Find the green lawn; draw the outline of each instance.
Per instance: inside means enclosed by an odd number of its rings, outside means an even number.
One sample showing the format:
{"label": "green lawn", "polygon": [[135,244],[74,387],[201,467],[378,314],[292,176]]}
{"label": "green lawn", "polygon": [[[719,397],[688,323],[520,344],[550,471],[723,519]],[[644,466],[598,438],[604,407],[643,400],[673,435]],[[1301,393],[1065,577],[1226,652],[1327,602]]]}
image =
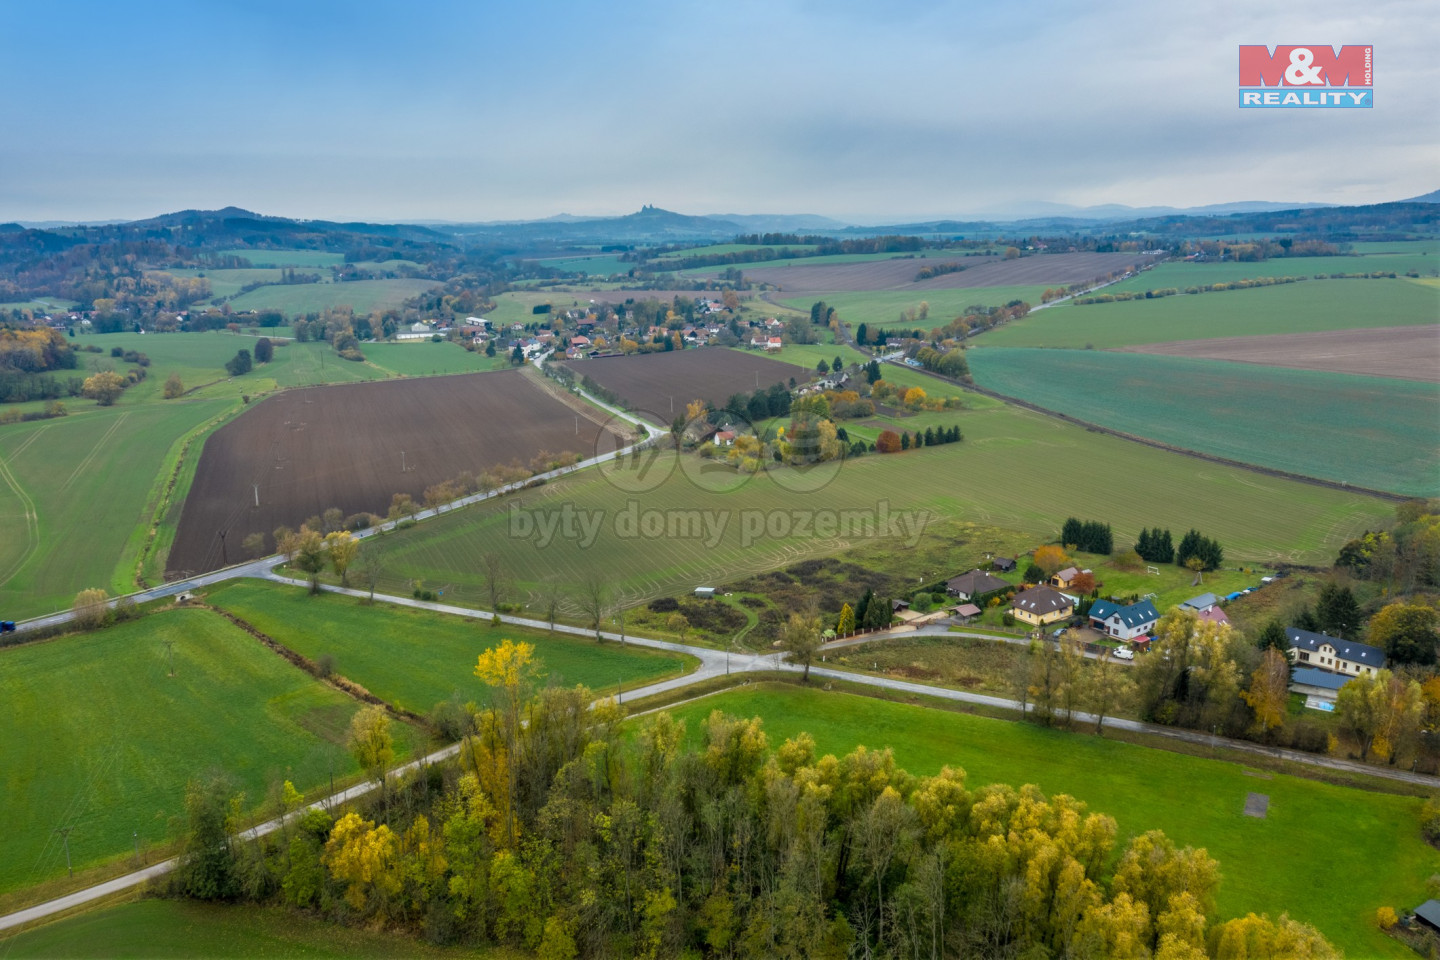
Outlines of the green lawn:
{"label": "green lawn", "polygon": [[79,589],[102,586],[113,593],[134,590],[135,565],[163,486],[174,466],[184,435],[220,420],[240,406],[230,399],[126,404],[101,409],[89,401],[70,401],[72,414],[64,418],[0,426],[0,617],[21,619],[68,607]]}
{"label": "green lawn", "polygon": [[144,900],[80,914],[0,941],[0,954],[11,960],[54,958],[108,960],[115,958],[153,958],[159,960],[190,958],[307,958],[478,957],[484,960],[501,960],[520,956],[504,949],[440,948],[418,939],[340,926],[281,908],[210,904],[188,901]]}
{"label": "green lawn", "polygon": [[16,301],[0,303],[0,311],[8,312],[14,309],[37,311],[42,313],[64,311],[72,309],[76,305],[75,301],[46,297],[22,301]]}
{"label": "green lawn", "polygon": [[277,284],[284,278],[282,268],[271,268],[203,269],[173,269],[164,271],[178,277],[203,277],[209,280],[212,298],[235,296],[243,287],[252,283]]}
{"label": "green lawn", "polygon": [[[906,329],[917,327],[927,332],[932,328],[942,326],[961,314],[969,305],[999,306],[1018,299],[1038,306],[1045,285],[1006,286],[906,291],[837,292],[778,298],[778,302],[807,312],[814,302],[821,300],[838,311],[842,320],[854,328],[863,322],[872,327],[902,327]],[[918,307],[922,302],[929,303],[928,320],[911,323],[899,320],[902,311]]]}
{"label": "green lawn", "polygon": [[[971,787],[993,782],[1036,784],[1048,794],[1068,793],[1118,820],[1121,839],[1158,827],[1178,843],[1204,848],[1219,861],[1223,879],[1217,902],[1222,919],[1254,912],[1282,913],[1313,924],[1351,957],[1403,957],[1411,954],[1373,926],[1374,911],[1382,905],[1408,906],[1422,898],[1426,877],[1440,870],[1440,853],[1423,842],[1418,831],[1419,800],[1365,792],[1282,775],[1259,774],[1239,765],[1051,730],[1035,726],[787,686],[759,684],[675,708],[671,712],[686,722],[691,743],[698,741],[701,721],[713,710],[763,718],[772,746],[803,731],[811,732],[821,753],[844,754],[858,745],[893,748],[898,764],[914,774],[932,774],[945,764],[965,768]],[[1247,818],[1241,813],[1249,791],[1270,796],[1268,818]]]}
{"label": "green lawn", "polygon": [[344,254],[310,250],[231,249],[216,252],[221,256],[232,255],[248,259],[253,267],[312,267],[316,268],[342,265],[344,261]]}
{"label": "green lawn", "polygon": [[398,376],[418,377],[447,374],[476,372],[509,368],[510,364],[507,356],[487,357],[483,351],[470,352],[457,344],[447,341],[436,342],[426,341],[391,343],[368,343],[361,346],[368,363]]}
{"label": "green lawn", "polygon": [[208,595],[207,600],[240,617],[283,644],[312,659],[331,655],[335,671],[357,682],[390,704],[424,714],[438,702],[457,694],[460,701],[484,700],[486,690],[473,673],[478,654],[506,639],[533,643],[550,681],[567,686],[582,682],[600,694],[614,693],[618,682],[630,687],[673,676],[690,667],[689,658],[557,634],[508,626],[498,628],[452,616],[380,603],[369,607],[354,599],[327,593],[312,598],[305,589],[252,581],[234,582]]}
{"label": "green lawn", "polygon": [[[0,701],[6,705],[6,734],[0,741],[0,820],[6,824],[7,852],[0,860],[0,892],[55,878],[65,871],[64,854],[53,829],[71,825],[70,850],[77,870],[132,851],[134,831],[143,845],[168,839],[171,818],[182,813],[186,781],[218,766],[234,776],[252,806],[263,802],[268,785],[288,778],[303,792],[356,772],[343,741],[357,702],[302,672],[214,613],[201,610],[171,610],[88,634],[0,650]],[[396,727],[399,753],[409,753],[413,736],[407,727]],[[174,677],[168,676],[168,643],[173,643]]]}
{"label": "green lawn", "polygon": [[[1329,564],[1346,540],[1386,523],[1393,513],[1390,503],[1360,495],[1258,475],[1108,437],[1007,405],[922,415],[937,422],[961,424],[965,442],[893,455],[869,455],[809,474],[800,490],[793,470],[745,478],[713,467],[708,473],[694,457],[657,459],[640,489],[629,475],[589,470],[487,505],[470,507],[383,538],[376,544],[389,589],[408,593],[414,577],[446,588],[446,598],[470,605],[482,602],[481,559],[486,552],[500,552],[522,589],[536,592],[546,579],[580,584],[588,571],[602,569],[616,597],[629,603],[717,584],[814,556],[839,554],[871,542],[904,543],[907,536],[869,537],[864,530],[801,530],[794,527],[796,510],[808,520],[837,510],[910,511],[1018,531],[1043,541],[1054,538],[1068,515],[1111,522],[1118,543],[1129,543],[1142,527],[1165,525],[1180,535],[1194,525],[1223,543],[1228,562]],[[594,540],[561,534],[544,544],[535,517],[553,523],[572,517],[572,532],[579,534],[577,510],[596,524]],[[719,535],[668,526],[687,517],[709,520]],[[642,510],[661,524],[648,536],[637,527]]]}
{"label": "green lawn", "polygon": [[1295,473],[1413,496],[1440,495],[1440,384],[1318,371],[1295,370],[1213,360],[1100,351],[1016,349],[985,347],[968,351],[971,374],[981,386],[1108,427],[1186,448]]}
{"label": "green lawn", "polygon": [[[1440,289],[1404,278],[1307,281],[1302,283],[1191,295],[1181,294],[1160,299],[1085,305],[1065,304],[1038,312],[979,336],[974,342],[986,346],[1073,348],[1104,348],[1179,340],[1290,333],[1434,323],[1440,320]],[[1162,285],[1146,278],[1145,289]]]}
{"label": "green lawn", "polygon": [[265,286],[242,295],[229,302],[234,310],[277,309],[289,315],[305,314],[339,306],[350,306],[357,314],[399,307],[408,299],[436,286],[436,281],[419,279],[382,279],[324,283],[277,285]]}

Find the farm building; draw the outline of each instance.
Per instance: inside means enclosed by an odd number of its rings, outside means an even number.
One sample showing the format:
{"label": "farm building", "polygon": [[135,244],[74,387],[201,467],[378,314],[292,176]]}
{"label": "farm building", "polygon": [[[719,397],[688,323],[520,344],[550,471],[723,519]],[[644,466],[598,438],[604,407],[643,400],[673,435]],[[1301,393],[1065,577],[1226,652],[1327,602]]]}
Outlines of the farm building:
{"label": "farm building", "polygon": [[1159,613],[1148,599],[1123,607],[1106,600],[1097,600],[1090,609],[1089,616],[1091,626],[1110,637],[1117,639],[1129,641],[1148,633],[1159,619]]}
{"label": "farm building", "polygon": [[418,322],[413,324],[407,329],[396,333],[395,337],[397,340],[408,341],[427,339],[435,332],[431,327],[423,323]]}
{"label": "farm building", "polygon": [[1011,588],[1009,583],[982,571],[975,569],[968,573],[951,578],[946,585],[947,593],[961,600],[969,601],[982,596]]}
{"label": "farm building", "polygon": [[1074,606],[1071,598],[1047,586],[1042,585],[1033,587],[1017,595],[1014,600],[1010,612],[1017,619],[1033,625],[1043,625],[1067,618],[1073,613]]}
{"label": "farm building", "polygon": [[1293,671],[1289,689],[1293,692],[1303,694],[1306,698],[1306,708],[1328,711],[1333,709],[1339,690],[1352,678],[1314,668],[1298,668]]}
{"label": "farm building", "polygon": [[1385,666],[1386,660],[1384,652],[1378,648],[1365,644],[1291,627],[1285,631],[1290,645],[1288,652],[1292,662],[1336,673],[1345,673],[1353,676],[1373,674]]}
{"label": "farm building", "polygon": [[717,589],[713,587],[697,587],[694,591],[694,596],[703,599],[713,599]]}

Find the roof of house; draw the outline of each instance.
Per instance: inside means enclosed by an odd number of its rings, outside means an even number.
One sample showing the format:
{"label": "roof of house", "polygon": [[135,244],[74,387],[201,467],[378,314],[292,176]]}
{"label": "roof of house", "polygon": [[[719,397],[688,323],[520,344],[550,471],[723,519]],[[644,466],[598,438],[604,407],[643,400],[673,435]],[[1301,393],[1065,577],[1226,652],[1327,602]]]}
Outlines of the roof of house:
{"label": "roof of house", "polygon": [[1034,615],[1043,615],[1074,608],[1070,598],[1056,590],[1042,585],[1031,588],[1017,595],[1012,605],[1014,609],[1018,609]]}
{"label": "roof of house", "polygon": [[1213,593],[1204,593],[1188,600],[1180,604],[1181,609],[1189,609],[1199,612],[1214,606],[1219,603],[1219,598]]}
{"label": "roof of house", "polygon": [[1078,575],[1079,571],[1076,567],[1071,566],[1057,572],[1054,576],[1056,579],[1067,582],[1071,580]]}
{"label": "roof of house", "polygon": [[1413,911],[1416,917],[1434,927],[1440,927],[1440,900],[1431,899],[1416,907]]}
{"label": "roof of house", "polygon": [[992,560],[992,565],[1003,571],[1009,571],[1016,569],[1016,562],[1013,558],[997,557]]}
{"label": "roof of house", "polygon": [[1291,647],[1317,653],[1322,645],[1329,645],[1335,649],[1338,657],[1347,661],[1366,665],[1378,669],[1384,668],[1386,661],[1386,657],[1383,651],[1376,647],[1331,636],[1290,627],[1286,629],[1286,634]]}
{"label": "roof of house", "polygon": [[947,589],[951,592],[973,596],[1008,588],[1010,584],[985,572],[975,569],[970,572],[951,578],[947,583]]}
{"label": "roof of house", "polygon": [[1089,616],[1093,620],[1106,621],[1117,615],[1125,626],[1131,628],[1144,627],[1159,620],[1159,613],[1148,599],[1124,607],[1106,600],[1097,600],[1090,609]]}
{"label": "roof of house", "polygon": [[971,617],[979,615],[982,612],[980,607],[970,603],[958,605],[953,608],[955,614],[962,617]]}
{"label": "roof of house", "polygon": [[1197,620],[1219,623],[1230,623],[1229,619],[1224,610],[1217,606],[1213,606],[1203,610],[1197,614]]}
{"label": "roof of house", "polygon": [[1334,690],[1338,690],[1352,678],[1348,676],[1333,673],[1315,668],[1298,668],[1293,671],[1291,680],[1293,684],[1301,684]]}

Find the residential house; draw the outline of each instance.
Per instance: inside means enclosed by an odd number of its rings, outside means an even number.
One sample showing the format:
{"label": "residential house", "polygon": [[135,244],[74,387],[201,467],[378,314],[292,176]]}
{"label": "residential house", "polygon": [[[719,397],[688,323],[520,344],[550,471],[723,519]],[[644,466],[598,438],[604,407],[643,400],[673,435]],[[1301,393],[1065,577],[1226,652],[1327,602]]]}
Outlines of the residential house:
{"label": "residential house", "polygon": [[763,331],[755,331],[752,335],[749,344],[752,348],[764,349],[768,348],[769,338]]}
{"label": "residential house", "polygon": [[765,349],[768,351],[777,351],[782,350],[783,342],[780,336],[770,336],[765,345]]}
{"label": "residential house", "polygon": [[976,569],[955,577],[947,581],[946,587],[947,593],[961,600],[968,601],[1010,588],[1010,584],[988,573]]}
{"label": "residential house", "polygon": [[1058,589],[1063,590],[1069,589],[1074,580],[1082,573],[1090,573],[1092,572],[1088,569],[1082,571],[1072,566],[1059,571],[1049,578],[1048,584]]}
{"label": "residential house", "polygon": [[1092,606],[1088,614],[1091,626],[1111,638],[1127,641],[1133,640],[1147,634],[1159,619],[1158,611],[1148,599],[1126,606],[1121,606],[1106,600],[1097,600]]}
{"label": "residential house", "polygon": [[720,430],[714,434],[712,441],[716,446],[731,447],[735,440],[735,432],[731,430]]}
{"label": "residential house", "polygon": [[1386,655],[1378,648],[1365,644],[1291,627],[1286,630],[1291,661],[1296,664],[1351,676],[1372,675],[1386,665]]}
{"label": "residential house", "polygon": [[570,340],[571,346],[579,348],[589,348],[592,342],[590,338],[583,335],[575,335]]}
{"label": "residential house", "polygon": [[1040,626],[1068,618],[1073,612],[1074,606],[1071,598],[1048,586],[1040,585],[1026,590],[1015,597],[1010,612],[1017,619],[1029,624]]}
{"label": "residential house", "polygon": [[1227,624],[1230,622],[1228,616],[1223,609],[1218,606],[1211,606],[1197,615],[1198,621],[1210,622],[1221,624]]}

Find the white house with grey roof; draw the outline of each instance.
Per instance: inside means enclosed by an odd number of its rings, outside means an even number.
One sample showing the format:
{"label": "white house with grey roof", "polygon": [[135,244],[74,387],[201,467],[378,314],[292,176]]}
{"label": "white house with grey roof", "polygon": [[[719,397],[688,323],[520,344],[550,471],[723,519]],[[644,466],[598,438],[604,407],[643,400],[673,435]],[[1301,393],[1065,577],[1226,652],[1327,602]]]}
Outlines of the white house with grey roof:
{"label": "white house with grey roof", "polygon": [[1386,655],[1378,647],[1291,627],[1286,630],[1290,660],[1298,666],[1312,667],[1338,674],[1353,676],[1372,675],[1386,665]]}
{"label": "white house with grey roof", "polygon": [[1159,618],[1158,612],[1148,599],[1124,607],[1106,600],[1097,600],[1091,607],[1088,615],[1092,626],[1107,636],[1124,641],[1132,640],[1145,634],[1154,627]]}

